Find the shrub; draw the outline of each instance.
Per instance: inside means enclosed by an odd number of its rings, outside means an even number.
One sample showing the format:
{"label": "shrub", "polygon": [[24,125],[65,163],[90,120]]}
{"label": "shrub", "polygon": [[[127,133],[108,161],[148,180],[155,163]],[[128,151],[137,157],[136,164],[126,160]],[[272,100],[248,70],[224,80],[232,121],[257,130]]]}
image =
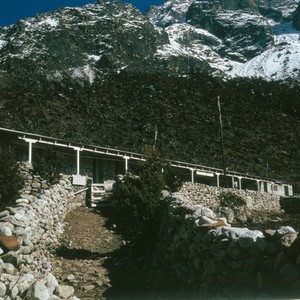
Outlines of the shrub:
{"label": "shrub", "polygon": [[160,227],[165,204],[160,196],[162,191],[166,185],[166,172],[162,172],[165,163],[153,149],[147,156],[147,161],[141,167],[139,176],[134,176],[129,173],[125,175],[121,181],[117,182],[117,187],[113,193],[112,198],[112,217],[114,222],[117,226],[118,231],[122,234],[125,239],[132,241],[144,246],[143,250],[147,249],[150,250],[154,244]]}
{"label": "shrub", "polygon": [[15,152],[13,148],[9,146],[0,146],[0,208],[2,209],[6,206],[10,204],[18,194],[20,189],[24,186],[24,180],[20,174],[18,164],[16,159]]}
{"label": "shrub", "polygon": [[235,193],[229,192],[222,192],[220,196],[220,202],[221,206],[229,207],[231,208],[238,207],[246,205],[246,201],[243,197],[233,194]]}
{"label": "shrub", "polygon": [[40,175],[43,179],[47,180],[52,184],[56,182],[60,179],[60,175],[62,167],[61,162],[63,158],[63,154],[54,150],[53,147],[49,147],[45,150],[37,153],[34,158],[33,161],[33,166],[35,174],[36,174]]}

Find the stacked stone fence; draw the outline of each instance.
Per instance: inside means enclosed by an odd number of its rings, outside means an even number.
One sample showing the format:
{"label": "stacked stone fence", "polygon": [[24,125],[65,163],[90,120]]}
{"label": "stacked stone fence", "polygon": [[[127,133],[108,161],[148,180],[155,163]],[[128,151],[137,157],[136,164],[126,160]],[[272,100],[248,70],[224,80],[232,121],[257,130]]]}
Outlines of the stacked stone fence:
{"label": "stacked stone fence", "polygon": [[[182,291],[189,291],[196,297],[203,299],[210,297],[221,297],[241,299],[278,299],[278,297],[300,297],[300,239],[297,232],[291,226],[284,226],[277,229],[267,228],[261,231],[244,227],[235,227],[231,225],[242,211],[246,215],[246,219],[259,212],[280,212],[280,197],[262,193],[216,188],[198,184],[193,185],[188,183],[184,185],[180,193],[174,193],[168,197],[168,211],[159,236],[159,242],[154,259],[154,265],[158,271],[155,278],[159,282],[168,282],[170,286],[182,287]],[[235,194],[245,201],[235,212],[234,208],[221,206],[223,193]]]}
{"label": "stacked stone fence", "polygon": [[[13,207],[8,207],[0,213],[0,299],[10,300],[29,299],[39,300],[58,299],[78,299],[73,295],[74,291],[73,287],[59,285],[54,275],[51,273],[52,269],[51,261],[55,250],[59,243],[59,238],[64,229],[64,220],[67,213],[82,203],[82,200],[74,194],[70,180],[67,176],[63,176],[58,184],[50,185],[38,176],[33,175],[30,171],[30,165],[24,164],[21,168],[21,172],[25,180],[25,185],[19,198]],[[16,240],[13,246],[6,243],[7,237]]]}
{"label": "stacked stone fence", "polygon": [[263,211],[270,212],[281,211],[280,200],[280,196],[268,193],[254,191],[252,190],[242,190],[229,188],[215,187],[210,186],[202,184],[193,184],[188,182],[183,184],[180,193],[182,196],[188,199],[190,203],[195,204],[200,204],[207,207],[220,207],[221,195],[225,193],[231,193],[238,196],[242,197],[246,202],[246,206],[251,210]]}

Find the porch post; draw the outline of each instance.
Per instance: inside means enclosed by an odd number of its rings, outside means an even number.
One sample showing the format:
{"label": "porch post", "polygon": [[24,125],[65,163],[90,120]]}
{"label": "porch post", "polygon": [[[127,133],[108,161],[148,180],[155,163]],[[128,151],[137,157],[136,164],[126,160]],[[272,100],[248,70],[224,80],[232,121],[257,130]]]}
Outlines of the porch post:
{"label": "porch post", "polygon": [[256,180],[258,189],[258,192],[260,192],[260,180]]}
{"label": "porch post", "polygon": [[80,149],[76,149],[77,153],[77,175],[81,174],[80,173]]}
{"label": "porch post", "polygon": [[26,137],[25,141],[28,142],[29,146],[28,153],[28,159],[29,163],[32,163],[32,144],[36,143],[37,141],[38,140],[28,138],[28,140]]}
{"label": "porch post", "polygon": [[217,187],[220,187],[220,179],[219,176],[220,178],[220,173],[215,173],[217,177]]}
{"label": "porch post", "polygon": [[128,156],[124,156],[125,162],[125,173],[129,172],[128,171],[128,163],[129,157]]}
{"label": "porch post", "polygon": [[79,175],[80,175],[80,154],[81,148],[79,147],[72,147],[77,153],[77,159],[76,170],[77,168],[76,174]]}
{"label": "porch post", "polygon": [[242,187],[242,183],[241,185],[242,177],[238,177],[239,183],[239,188],[241,191]]}
{"label": "porch post", "polygon": [[234,175],[232,175],[232,187],[234,190],[235,186]]}
{"label": "porch post", "polygon": [[191,174],[191,181],[193,185],[194,183],[194,169],[192,168],[190,168]]}

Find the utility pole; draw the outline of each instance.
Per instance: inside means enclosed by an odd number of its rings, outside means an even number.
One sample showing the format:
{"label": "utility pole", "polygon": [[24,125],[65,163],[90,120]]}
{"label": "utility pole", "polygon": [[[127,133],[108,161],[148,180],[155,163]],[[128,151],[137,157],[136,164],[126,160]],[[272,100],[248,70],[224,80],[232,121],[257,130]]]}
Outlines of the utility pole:
{"label": "utility pole", "polygon": [[158,135],[157,125],[156,124],[154,130],[155,128],[154,136],[154,142],[153,149],[156,150],[156,146]]}
{"label": "utility pole", "polygon": [[225,186],[227,189],[227,178],[225,160],[224,153],[224,149],[223,132],[222,117],[221,104],[220,100],[220,96],[218,96],[217,99],[218,104],[219,118],[220,131],[221,143],[222,159],[223,163],[223,167],[225,182]]}

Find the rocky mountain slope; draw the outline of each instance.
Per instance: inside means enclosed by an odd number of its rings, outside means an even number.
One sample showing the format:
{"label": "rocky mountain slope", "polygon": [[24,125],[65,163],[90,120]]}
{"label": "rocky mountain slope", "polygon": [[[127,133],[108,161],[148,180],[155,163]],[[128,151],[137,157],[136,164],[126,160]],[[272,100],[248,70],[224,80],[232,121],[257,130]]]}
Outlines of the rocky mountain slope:
{"label": "rocky mountain slope", "polygon": [[294,0],[282,1],[261,0],[257,1],[228,0],[224,1],[188,0],[167,0],[163,5],[150,8],[145,16],[131,5],[114,2],[101,1],[81,7],[69,7],[23,20],[12,26],[0,28],[0,73],[2,78],[13,76],[45,77],[47,79],[60,81],[63,77],[92,82],[98,77],[111,73],[117,73],[125,69],[130,72],[151,73],[162,73],[182,75],[203,71],[228,77],[248,76],[279,80],[293,78],[298,78],[300,67],[299,50],[300,48],[299,33],[300,13]]}
{"label": "rocky mountain slope", "polygon": [[260,77],[270,80],[280,80],[290,78],[298,78],[300,66],[300,57],[297,51],[300,47],[298,26],[299,12],[295,11],[297,7],[296,1],[249,1],[233,1],[178,0],[174,1],[167,1],[159,7],[153,7],[147,12],[151,21],[157,29],[166,31],[169,35],[170,43],[164,46],[157,55],[170,56],[180,56],[197,57],[208,62],[215,72],[221,71],[226,76]]}
{"label": "rocky mountain slope", "polygon": [[300,63],[299,50],[300,9],[294,1],[264,0],[257,1],[227,0],[206,1],[202,0],[167,0],[162,6],[152,7],[144,15],[131,5],[100,0],[96,3],[76,8],[66,8],[22,20],[12,26],[0,28],[0,126],[110,147],[139,152],[143,152],[146,146],[153,143],[155,127],[158,131],[157,146],[166,157],[218,167],[222,166],[216,98],[220,95],[223,109],[226,163],[229,169],[282,179],[300,185],[299,168],[300,131],[299,78]]}

